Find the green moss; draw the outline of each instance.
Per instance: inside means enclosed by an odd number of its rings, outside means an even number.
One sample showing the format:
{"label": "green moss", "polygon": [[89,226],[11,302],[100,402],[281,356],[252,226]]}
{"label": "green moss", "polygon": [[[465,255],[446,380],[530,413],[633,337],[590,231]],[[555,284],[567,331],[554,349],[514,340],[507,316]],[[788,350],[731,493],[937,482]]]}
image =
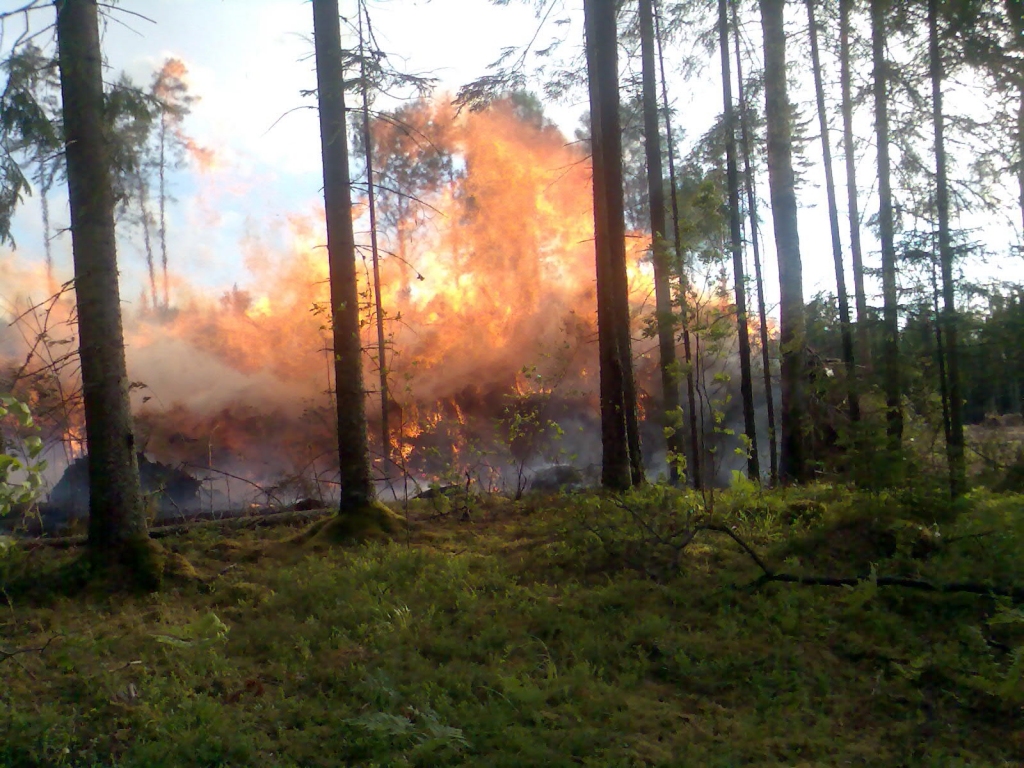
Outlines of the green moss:
{"label": "green moss", "polygon": [[[615,499],[580,494],[525,506],[493,499],[470,523],[421,511],[405,541],[388,540],[402,525],[389,512],[370,535],[359,525],[333,532],[334,519],[308,530],[304,542],[366,541],[364,547],[288,546],[255,562],[237,554],[279,543],[280,529],[237,530],[223,547],[208,529],[161,540],[206,576],[207,592],[169,578],[161,592],[91,590],[38,605],[15,599],[4,612],[2,649],[30,649],[0,664],[0,765],[149,766],[224,765],[594,766],[871,765],[1021,765],[1024,749],[1017,657],[1024,641],[1018,609],[984,597],[877,588],[831,589],[784,584],[749,589],[759,571],[728,537],[702,534],[674,563],[672,547],[654,545]],[[969,508],[943,536],[952,540],[931,558],[913,561],[925,578],[1024,582],[1024,526],[1020,498],[972,493]],[[815,488],[720,498],[719,517],[762,554],[776,541],[855,519],[854,509],[874,510],[870,496]],[[626,500],[661,535],[671,535],[695,510],[695,497],[651,488]],[[790,525],[776,515],[803,497],[823,504],[826,519]],[[67,553],[42,549],[30,561],[38,576],[66,561]],[[845,576],[847,565],[824,548],[821,570]],[[874,550],[880,576],[900,564]],[[165,569],[178,568],[176,554],[165,554]]]}
{"label": "green moss", "polygon": [[340,512],[329,518],[317,522],[295,539],[297,543],[309,542],[331,544],[359,543],[371,540],[387,540],[394,537],[405,528],[405,522],[382,502],[374,501],[365,505]]}
{"label": "green moss", "polygon": [[160,543],[146,535],[126,539],[110,549],[87,548],[76,564],[68,569],[68,583],[81,579],[81,586],[96,585],[100,590],[113,591],[138,590],[144,592],[154,592],[162,587],[167,553]]}
{"label": "green moss", "polygon": [[170,579],[187,582],[191,581],[195,581],[199,579],[199,575],[195,568],[185,556],[178,553],[168,553],[165,558],[163,569],[163,576]]}
{"label": "green moss", "polygon": [[144,591],[155,591],[160,589],[164,573],[166,554],[162,546],[155,540],[146,535],[130,539],[121,544],[119,554],[120,564],[126,568],[135,586]]}

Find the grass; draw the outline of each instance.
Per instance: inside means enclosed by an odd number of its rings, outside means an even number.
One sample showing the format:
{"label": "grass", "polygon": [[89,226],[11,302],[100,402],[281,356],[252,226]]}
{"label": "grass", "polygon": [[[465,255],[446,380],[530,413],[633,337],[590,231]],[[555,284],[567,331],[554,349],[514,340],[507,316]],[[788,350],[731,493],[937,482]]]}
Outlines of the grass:
{"label": "grass", "polygon": [[[680,521],[701,515],[697,498],[651,489],[617,502],[591,495],[479,501],[468,522],[414,504],[410,535],[343,549],[286,529],[221,535],[207,529],[164,541],[174,572],[160,592],[146,595],[9,592],[10,604],[0,616],[0,649],[15,656],[0,656],[0,765],[7,766],[821,766],[1017,766],[1024,763],[1024,614],[1003,599],[878,588],[869,580],[847,590],[772,584],[752,590],[759,569],[726,537],[701,534],[680,555],[672,542]],[[1024,584],[1024,497],[978,493],[936,526],[920,502],[818,485],[805,490],[764,494],[742,486],[718,499],[717,516],[780,568],[833,575],[908,574],[935,580]],[[55,572],[71,553],[7,549],[0,559],[0,575],[13,584],[18,574]],[[922,557],[912,550],[922,528],[938,531],[947,543]]]}

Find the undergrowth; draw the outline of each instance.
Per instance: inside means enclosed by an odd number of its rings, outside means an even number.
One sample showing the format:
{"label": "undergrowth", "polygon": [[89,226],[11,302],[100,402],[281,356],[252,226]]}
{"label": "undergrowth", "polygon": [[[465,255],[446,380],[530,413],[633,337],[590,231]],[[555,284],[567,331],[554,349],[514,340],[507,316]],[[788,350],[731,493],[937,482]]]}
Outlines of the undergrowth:
{"label": "undergrowth", "polygon": [[[699,496],[653,486],[620,498],[591,494],[480,500],[467,516],[446,515],[412,504],[410,537],[347,548],[295,548],[295,531],[231,532],[232,539],[207,529],[163,541],[171,562],[188,563],[154,595],[8,593],[0,624],[0,766],[608,766],[863,765],[1006,766],[1024,763],[1024,612],[1009,599],[878,586],[884,575],[909,575],[929,581],[1024,585],[1024,497],[976,492],[953,511],[898,494],[864,494],[828,484],[767,493],[739,483],[718,499],[713,517]],[[15,584],[25,573],[53,573],[75,554],[7,546],[0,555],[0,583]],[[837,588],[755,582],[763,573],[736,537],[775,569],[861,579],[854,587]]]}

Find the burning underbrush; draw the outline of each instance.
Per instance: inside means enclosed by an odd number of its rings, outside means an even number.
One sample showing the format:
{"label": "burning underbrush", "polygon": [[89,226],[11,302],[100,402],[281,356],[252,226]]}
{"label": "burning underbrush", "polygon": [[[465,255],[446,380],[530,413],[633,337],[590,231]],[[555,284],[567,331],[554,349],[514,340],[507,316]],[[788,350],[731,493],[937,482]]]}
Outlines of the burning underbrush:
{"label": "burning underbrush", "polygon": [[[537,468],[563,464],[590,465],[600,461],[591,172],[586,156],[554,128],[526,115],[512,101],[457,118],[445,105],[423,102],[404,112],[408,133],[394,136],[394,125],[378,127],[381,156],[381,300],[386,343],[382,361],[377,344],[368,249],[360,249],[361,296],[365,309],[365,376],[371,447],[382,493],[400,496],[434,482],[472,482],[485,490],[522,491]],[[212,509],[313,498],[328,501],[335,495],[336,458],[327,303],[327,270],[322,210],[289,215],[283,231],[255,227],[239,245],[247,279],[213,297],[178,275],[171,309],[144,308],[125,317],[127,353],[140,448],[153,460],[180,469],[200,481],[199,506]],[[68,292],[26,316],[37,327],[0,333],[0,349],[11,361],[8,377],[44,417],[55,473],[82,454],[84,433],[73,357],[64,354],[74,348],[73,303]],[[653,292],[646,236],[630,237],[628,266],[637,339]],[[642,415],[655,412],[653,343],[643,338],[635,346]],[[644,421],[648,459],[656,459],[664,451],[660,424]],[[406,183],[419,202],[388,193],[388,183]],[[383,364],[390,390],[383,403],[378,381]],[[447,169],[428,177],[410,172],[427,167]],[[42,286],[25,283],[20,295],[38,294]]]}

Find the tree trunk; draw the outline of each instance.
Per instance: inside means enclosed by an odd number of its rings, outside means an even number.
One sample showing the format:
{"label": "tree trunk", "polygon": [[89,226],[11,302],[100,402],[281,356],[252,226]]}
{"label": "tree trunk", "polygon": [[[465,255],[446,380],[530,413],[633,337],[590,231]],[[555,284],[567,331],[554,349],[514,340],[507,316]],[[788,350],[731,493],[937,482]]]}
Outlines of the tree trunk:
{"label": "tree trunk", "polygon": [[843,141],[847,182],[848,211],[850,231],[850,241],[854,280],[855,301],[857,310],[857,356],[862,366],[870,368],[870,350],[868,320],[860,230],[860,221],[856,175],[856,160],[853,129],[853,109],[850,62],[850,13],[853,0],[840,0],[840,55],[842,112],[844,131]]}
{"label": "tree trunk", "polygon": [[[1024,225],[1024,66],[1019,66],[1015,69],[1018,100],[1017,127],[1016,143],[1017,147],[1017,163],[1018,181],[1020,192],[1019,202],[1022,225]],[[1004,8],[1006,16],[1009,22],[1015,44],[1013,48],[1016,52],[1020,53],[1024,39],[1024,8],[1019,0],[1004,0]],[[1024,228],[1021,232],[1022,246],[1024,246]]]}
{"label": "tree trunk", "polygon": [[884,353],[883,357],[883,380],[887,406],[887,431],[890,452],[900,454],[902,446],[903,421],[899,359],[898,306],[892,201],[890,175],[888,104],[888,67],[885,57],[886,0],[870,0],[872,36],[874,97],[879,193],[879,233],[882,255]]}
{"label": "tree trunk", "polygon": [[856,423],[860,421],[860,412],[851,320],[842,254],[840,227],[834,178],[823,82],[822,78],[817,26],[814,11],[815,0],[806,0],[813,71],[822,148],[832,245],[840,319],[843,360],[846,368],[848,405],[851,422]]}
{"label": "tree trunk", "polygon": [[955,286],[952,268],[953,254],[950,233],[949,195],[947,177],[947,167],[944,137],[944,121],[942,95],[944,71],[940,47],[938,24],[938,0],[928,0],[930,71],[932,88],[936,167],[936,202],[938,218],[938,235],[944,299],[943,318],[948,378],[949,418],[949,432],[947,438],[947,458],[949,467],[951,496],[956,499],[966,491],[966,475],[961,390],[959,376],[958,327],[955,303]]}
{"label": "tree trunk", "polygon": [[724,116],[726,135],[727,180],[730,212],[730,235],[735,287],[737,332],[741,374],[741,394],[744,417],[744,431],[746,438],[747,468],[748,478],[759,482],[760,476],[753,398],[750,348],[746,298],[745,274],[743,260],[739,181],[735,129],[735,119],[732,95],[729,39],[728,0],[719,0],[719,44],[722,69]]}
{"label": "tree trunk", "polygon": [[117,270],[110,150],[106,133],[97,4],[96,0],[60,0],[56,1],[58,42],[78,321],[79,345],[89,467],[90,512],[87,545],[101,564],[122,563],[129,566],[143,585],[153,587],[160,577],[154,561],[143,556],[149,544],[133,432],[125,358]]}
{"label": "tree trunk", "polygon": [[[1018,178],[1018,183],[1020,192],[1019,203],[1022,220],[1022,225],[1024,225],[1024,82],[1019,88],[1019,102],[1018,109],[1017,130]],[[1022,241],[1024,241],[1024,228],[1022,228]]]}
{"label": "tree trunk", "polygon": [[158,233],[160,239],[163,285],[163,305],[165,309],[169,307],[168,257],[166,233],[166,112],[162,111],[160,120],[159,139],[158,173],[159,185],[159,215],[160,221]]}
{"label": "tree trunk", "polygon": [[807,479],[804,420],[805,408],[805,329],[801,263],[791,139],[791,109],[787,94],[784,16],[784,0],[760,0],[764,41],[767,148],[770,190],[780,282],[780,331],[782,408],[780,474],[781,480],[801,482]]}
{"label": "tree trunk", "polygon": [[695,380],[694,382],[693,359],[689,326],[687,297],[689,286],[681,246],[680,221],[677,192],[671,119],[660,30],[660,23],[655,0],[652,4],[662,88],[662,100],[668,141],[667,154],[673,226],[673,239],[676,257],[679,261],[680,283],[680,329],[682,334],[684,349],[685,373],[688,401],[687,413],[690,439],[690,456],[688,467],[694,488],[698,490],[702,488],[700,445],[700,434],[698,428]]}
{"label": "tree trunk", "polygon": [[755,273],[755,282],[758,300],[759,327],[767,417],[770,466],[770,485],[777,485],[779,477],[776,423],[769,348],[769,336],[763,278],[761,265],[758,226],[757,203],[751,158],[752,150],[747,118],[747,105],[744,87],[737,4],[732,2],[732,18],[737,74],[738,97],[740,112],[741,143],[743,151],[745,188],[750,226],[750,235]]}
{"label": "tree trunk", "polygon": [[621,160],[615,0],[585,0],[584,7],[591,114],[600,373],[602,428],[602,484],[609,489],[623,490],[638,481],[636,470],[639,457],[634,455],[636,420],[636,409],[630,345],[625,247],[624,209]]}
{"label": "tree trunk", "polygon": [[679,476],[677,459],[685,455],[682,421],[679,399],[679,374],[675,342],[675,324],[672,306],[669,255],[667,251],[666,206],[661,151],[654,49],[654,30],[652,0],[639,0],[640,31],[641,35],[644,125],[655,288],[656,316],[659,345],[664,421],[670,482],[674,485],[678,483]]}
{"label": "tree trunk", "polygon": [[373,141],[370,127],[369,96],[365,59],[362,19],[365,11],[369,25],[368,9],[360,2],[359,15],[359,24],[362,90],[363,124],[369,222],[370,230],[376,329],[381,407],[381,447],[385,472],[390,474],[389,464],[391,455],[389,413],[389,399],[388,371],[386,363],[386,345],[381,290],[381,279],[380,274],[373,172]]}
{"label": "tree trunk", "polygon": [[58,165],[56,160],[48,161],[44,159],[40,159],[39,173],[37,179],[39,187],[39,198],[41,214],[41,222],[43,230],[43,238],[48,294],[52,295],[57,292],[57,287],[53,272],[51,227],[48,195],[53,184]]}
{"label": "tree trunk", "polygon": [[159,307],[156,278],[154,255],[151,240],[149,211],[147,202],[148,194],[148,187],[141,166],[135,170],[136,191],[139,197],[141,229],[142,227],[144,250],[146,259],[150,289],[150,297],[153,310],[156,311]]}
{"label": "tree trunk", "polygon": [[369,461],[365,412],[354,237],[352,223],[352,208],[347,146],[344,92],[344,80],[338,4],[337,0],[313,0],[314,35],[324,176],[324,188],[329,264],[341,489],[340,506],[341,513],[367,506],[375,497]]}
{"label": "tree trunk", "polygon": [[936,345],[936,359],[939,376],[940,395],[944,432],[944,438],[948,444],[950,440],[950,417],[948,391],[948,379],[946,371],[944,344],[943,340],[941,312],[939,300],[940,296],[936,277],[934,260],[931,264],[931,277],[933,309],[933,317]]}

